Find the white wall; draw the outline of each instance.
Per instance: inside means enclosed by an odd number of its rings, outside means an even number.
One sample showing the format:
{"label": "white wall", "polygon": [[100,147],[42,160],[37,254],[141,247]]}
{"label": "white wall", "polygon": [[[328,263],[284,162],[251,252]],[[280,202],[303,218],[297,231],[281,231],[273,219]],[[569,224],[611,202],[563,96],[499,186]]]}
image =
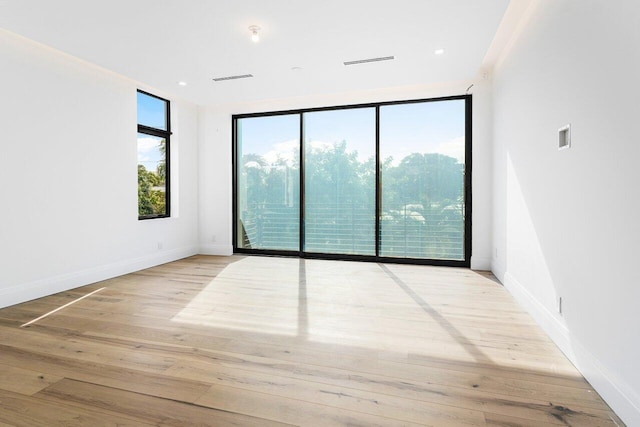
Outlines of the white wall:
{"label": "white wall", "polygon": [[232,139],[231,114],[214,109],[201,108],[199,114],[199,224],[200,254],[229,255],[233,254],[232,241]]}
{"label": "white wall", "polygon": [[[640,2],[633,0],[606,2],[599,0],[545,0],[535,2],[520,35],[494,73],[494,212],[493,241],[498,253],[492,263],[493,270],[511,292],[522,302],[613,408],[630,425],[640,425],[640,317],[638,309],[640,298],[640,273],[636,265],[640,235],[640,192],[637,187],[640,182],[640,142],[636,125],[640,117],[638,77],[640,73]],[[572,127],[572,148],[558,151],[558,129],[569,123]],[[563,299],[563,316],[557,312],[557,297]]]}
{"label": "white wall", "polygon": [[172,161],[173,202],[177,218],[138,221],[137,212],[136,83],[4,31],[0,31],[0,198],[0,307],[6,306],[196,253],[198,249],[197,220],[197,107],[178,101],[172,102]]}
{"label": "white wall", "polygon": [[411,87],[382,90],[333,94],[313,97],[286,99],[247,104],[238,104],[200,109],[200,197],[199,201],[200,217],[199,222],[201,253],[226,255],[232,253],[232,139],[231,118],[232,114],[263,112],[377,102],[428,98],[464,94],[468,86],[473,83],[473,204],[472,268],[488,270],[491,264],[491,162],[491,84],[489,79],[479,79],[474,82],[462,82],[446,85]]}

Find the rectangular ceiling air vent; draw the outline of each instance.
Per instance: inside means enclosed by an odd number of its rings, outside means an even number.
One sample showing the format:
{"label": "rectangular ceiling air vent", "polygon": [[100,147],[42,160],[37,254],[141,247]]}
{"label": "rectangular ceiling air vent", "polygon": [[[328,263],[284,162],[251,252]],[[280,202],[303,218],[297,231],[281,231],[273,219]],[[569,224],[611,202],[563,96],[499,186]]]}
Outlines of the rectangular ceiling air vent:
{"label": "rectangular ceiling air vent", "polygon": [[342,63],[346,66],[361,64],[375,62],[391,60],[393,60],[396,58],[393,56],[385,56],[387,57],[382,57],[366,59],[357,60],[351,61],[346,61]]}
{"label": "rectangular ceiling air vent", "polygon": [[217,82],[220,81],[233,80],[237,79],[250,78],[254,76],[251,74],[247,74],[243,75],[238,75],[222,77],[214,78],[212,79]]}

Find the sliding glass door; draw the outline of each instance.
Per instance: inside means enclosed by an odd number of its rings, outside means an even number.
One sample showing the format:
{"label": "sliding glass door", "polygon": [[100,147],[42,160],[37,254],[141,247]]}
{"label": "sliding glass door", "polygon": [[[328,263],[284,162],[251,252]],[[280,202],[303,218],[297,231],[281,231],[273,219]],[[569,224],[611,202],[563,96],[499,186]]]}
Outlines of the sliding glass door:
{"label": "sliding glass door", "polygon": [[375,255],[375,184],[375,162],[376,144],[375,121],[376,117],[374,108],[358,108],[304,113],[304,196],[305,252],[369,255]]}
{"label": "sliding glass door", "polygon": [[470,128],[471,96],[460,96],[440,99],[377,104],[234,116],[234,251],[244,253],[282,254],[412,262],[464,266],[469,266],[471,238],[470,207]]}
{"label": "sliding glass door", "polygon": [[238,119],[235,124],[236,136],[236,212],[236,248],[243,249],[299,251],[300,173],[300,115],[294,114]]}
{"label": "sliding glass door", "polygon": [[405,104],[384,106],[380,107],[380,130],[381,188],[380,255],[384,257],[402,257],[407,258],[464,260],[465,214],[464,184],[465,180],[465,100],[451,100],[447,101]]}

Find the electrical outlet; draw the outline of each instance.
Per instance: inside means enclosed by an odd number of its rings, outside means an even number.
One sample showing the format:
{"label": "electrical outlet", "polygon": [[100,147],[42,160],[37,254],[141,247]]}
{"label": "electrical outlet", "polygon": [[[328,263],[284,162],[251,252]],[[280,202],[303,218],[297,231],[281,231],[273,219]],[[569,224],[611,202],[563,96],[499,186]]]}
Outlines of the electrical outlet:
{"label": "electrical outlet", "polygon": [[162,250],[163,248],[163,243],[160,241],[158,241],[157,246],[158,250]]}
{"label": "electrical outlet", "polygon": [[216,242],[217,240],[216,235],[214,234],[212,235],[211,236],[211,242]]}
{"label": "electrical outlet", "polygon": [[498,248],[496,248],[498,247],[494,248],[494,258],[497,259],[498,257]]}
{"label": "electrical outlet", "polygon": [[563,302],[562,297],[558,297],[557,302],[557,310],[560,315],[564,314],[563,313]]}
{"label": "electrical outlet", "polygon": [[571,125],[569,124],[559,129],[559,135],[558,146],[559,150],[563,150],[566,149],[571,148]]}

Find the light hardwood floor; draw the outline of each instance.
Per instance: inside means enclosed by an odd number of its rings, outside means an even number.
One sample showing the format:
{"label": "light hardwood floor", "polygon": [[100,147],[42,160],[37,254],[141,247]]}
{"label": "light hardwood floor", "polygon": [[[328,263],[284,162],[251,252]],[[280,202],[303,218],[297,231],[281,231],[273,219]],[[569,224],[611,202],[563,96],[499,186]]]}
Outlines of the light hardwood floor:
{"label": "light hardwood floor", "polygon": [[[284,258],[197,256],[0,310],[0,426],[100,426],[104,425],[241,426],[299,425],[312,426],[470,426],[614,426],[623,424],[541,330],[492,276],[464,269]],[[92,292],[96,292],[28,325],[22,325]]]}

